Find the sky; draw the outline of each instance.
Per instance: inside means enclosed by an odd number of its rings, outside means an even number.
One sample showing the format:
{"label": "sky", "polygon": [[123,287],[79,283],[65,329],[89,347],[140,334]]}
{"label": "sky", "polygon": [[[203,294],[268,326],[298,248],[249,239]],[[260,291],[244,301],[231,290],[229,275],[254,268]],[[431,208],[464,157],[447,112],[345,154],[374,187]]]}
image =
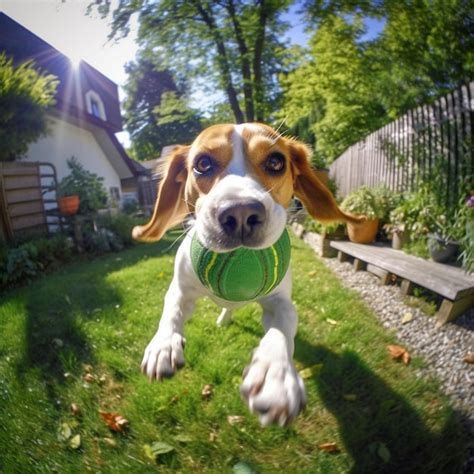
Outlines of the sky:
{"label": "sky", "polygon": [[[0,10],[63,53],[73,61],[84,60],[119,85],[119,95],[122,100],[124,96],[123,87],[127,79],[124,67],[126,63],[133,60],[137,51],[136,36],[137,24],[132,24],[131,32],[126,38],[115,41],[109,41],[107,37],[110,31],[109,21],[100,17],[97,12],[93,12],[90,16],[86,16],[86,9],[91,0],[0,0]],[[292,44],[306,45],[311,33],[304,32],[304,26],[301,18],[297,13],[298,7],[293,7],[285,14],[284,19],[292,24],[287,34]],[[370,36],[377,34],[381,27],[380,22],[372,22],[368,24]],[[126,147],[129,143],[128,134],[123,132],[117,135],[119,139]],[[195,96],[193,103],[205,107],[205,97]],[[112,9],[115,3],[119,0],[112,0]]]}

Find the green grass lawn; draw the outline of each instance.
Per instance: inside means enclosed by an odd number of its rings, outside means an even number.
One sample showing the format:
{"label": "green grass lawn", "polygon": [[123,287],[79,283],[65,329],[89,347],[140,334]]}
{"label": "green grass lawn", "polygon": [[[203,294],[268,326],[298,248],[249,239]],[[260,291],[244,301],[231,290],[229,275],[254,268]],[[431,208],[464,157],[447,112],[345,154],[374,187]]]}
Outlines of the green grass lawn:
{"label": "green grass lawn", "polygon": [[[259,306],[253,303],[236,312],[233,324],[227,328],[215,327],[219,309],[209,300],[201,300],[192,319],[187,325],[186,366],[172,379],[152,384],[138,371],[143,351],[156,329],[164,296],[171,279],[175,248],[169,251],[170,239],[151,245],[142,244],[124,252],[99,258],[93,262],[73,264],[24,288],[9,292],[0,299],[0,471],[7,473],[54,472],[230,472],[238,462],[243,472],[334,473],[457,473],[464,458],[467,438],[435,381],[419,380],[414,373],[424,362],[416,357],[408,367],[389,359],[386,344],[396,343],[394,336],[386,332],[356,294],[345,289],[302,241],[293,240],[294,299],[300,318],[295,357],[298,370],[313,368],[305,372],[309,400],[307,409],[290,428],[261,428],[238,394],[242,371],[262,335]],[[125,433],[112,432],[99,415],[99,410],[119,413],[130,422]],[[163,442],[175,449],[154,459],[150,452],[155,442]],[[331,442],[337,443],[339,452],[326,453],[317,446]],[[213,384],[211,397],[204,400],[201,393],[205,384]],[[73,415],[69,406],[74,402],[80,409],[80,415]],[[237,424],[229,424],[228,416],[242,416]]]}

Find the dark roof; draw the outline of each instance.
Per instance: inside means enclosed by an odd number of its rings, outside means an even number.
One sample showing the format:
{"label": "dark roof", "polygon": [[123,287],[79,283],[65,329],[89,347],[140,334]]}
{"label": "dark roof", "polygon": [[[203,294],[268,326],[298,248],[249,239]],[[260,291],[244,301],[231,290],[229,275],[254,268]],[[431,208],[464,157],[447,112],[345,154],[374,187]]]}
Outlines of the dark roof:
{"label": "dark roof", "polygon": [[[30,60],[34,60],[35,65],[41,70],[57,76],[60,82],[57,91],[57,107],[64,111],[70,109],[73,113],[82,115],[86,120],[95,119],[93,123],[114,132],[122,131],[122,122],[119,103],[117,85],[97,70],[82,60],[78,68],[74,68],[68,57],[15,21],[0,11],[0,52],[4,51],[16,63],[21,63]],[[85,105],[85,94],[92,89],[101,97],[104,105],[106,120],[97,119],[87,112]]]}

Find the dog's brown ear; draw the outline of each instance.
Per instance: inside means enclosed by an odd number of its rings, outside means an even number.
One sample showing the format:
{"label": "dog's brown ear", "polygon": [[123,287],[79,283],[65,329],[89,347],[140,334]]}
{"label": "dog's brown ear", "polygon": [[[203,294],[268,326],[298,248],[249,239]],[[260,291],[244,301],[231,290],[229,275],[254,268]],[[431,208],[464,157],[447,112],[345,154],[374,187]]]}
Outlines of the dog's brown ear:
{"label": "dog's brown ear", "polygon": [[143,241],[156,241],[160,239],[168,229],[182,222],[189,211],[184,194],[187,176],[186,159],[190,147],[186,146],[180,146],[175,149],[172,154],[165,163],[162,175],[162,180],[159,186],[157,199],[151,219],[146,225],[134,227],[132,234],[135,239]]}
{"label": "dog's brown ear", "polygon": [[346,223],[350,222],[354,224],[360,223],[367,219],[365,216],[356,216],[346,213],[339,208],[332,194],[326,186],[321,182],[312,168],[310,163],[311,151],[307,145],[291,139],[288,144],[290,149],[294,181],[294,192],[297,198],[301,200],[310,215],[315,219],[325,223],[333,222],[337,221]]}

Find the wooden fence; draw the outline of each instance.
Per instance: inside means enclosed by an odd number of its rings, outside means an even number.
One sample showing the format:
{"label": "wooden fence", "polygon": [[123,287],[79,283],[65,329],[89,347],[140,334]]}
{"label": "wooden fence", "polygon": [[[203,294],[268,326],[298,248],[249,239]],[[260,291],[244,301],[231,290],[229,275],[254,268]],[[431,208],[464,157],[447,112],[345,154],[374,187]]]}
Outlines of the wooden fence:
{"label": "wooden fence", "polygon": [[32,231],[47,232],[47,220],[44,208],[39,163],[28,163],[14,162],[12,163],[0,163],[0,236],[9,240],[20,233]]}
{"label": "wooden fence", "polygon": [[449,209],[458,203],[460,187],[473,186],[474,172],[474,81],[427,105],[418,107],[369,135],[363,140],[347,149],[330,167],[330,175],[336,182],[339,196],[343,197],[353,190],[363,185],[373,186],[384,185],[395,191],[405,191],[412,190],[422,181],[429,181],[441,195]]}

